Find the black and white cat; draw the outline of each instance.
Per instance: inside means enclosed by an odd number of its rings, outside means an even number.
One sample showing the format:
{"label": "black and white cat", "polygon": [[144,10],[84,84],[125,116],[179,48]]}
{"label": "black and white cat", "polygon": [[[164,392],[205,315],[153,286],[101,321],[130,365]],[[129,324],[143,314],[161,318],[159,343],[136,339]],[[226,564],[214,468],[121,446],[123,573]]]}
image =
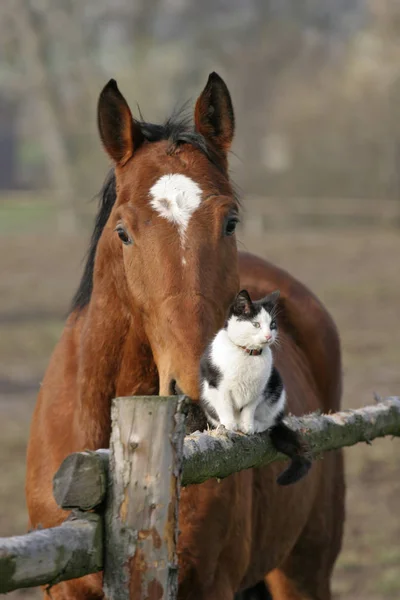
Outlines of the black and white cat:
{"label": "black and white cat", "polygon": [[278,483],[282,485],[293,483],[305,475],[312,464],[304,455],[304,449],[298,434],[286,426],[283,421],[286,402],[286,392],[280,375],[274,364],[271,346],[277,339],[278,333],[276,316],[279,291],[275,291],[259,301],[252,302],[247,291],[243,289],[236,297],[230,309],[225,325],[216,335],[204,352],[200,364],[201,403],[209,423],[213,426],[250,434],[269,430],[272,442],[277,450],[289,456],[292,460],[288,469],[278,477]]}

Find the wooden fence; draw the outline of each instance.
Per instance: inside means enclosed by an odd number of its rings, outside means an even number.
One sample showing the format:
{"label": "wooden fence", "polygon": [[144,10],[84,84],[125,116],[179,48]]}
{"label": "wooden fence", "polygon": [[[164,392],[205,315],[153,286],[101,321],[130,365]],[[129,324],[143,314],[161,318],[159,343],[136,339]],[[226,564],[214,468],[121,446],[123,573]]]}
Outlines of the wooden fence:
{"label": "wooden fence", "polygon": [[358,229],[398,229],[400,225],[400,200],[395,200],[362,198],[364,199],[346,198],[286,198],[248,196],[244,199],[240,226],[241,230],[246,236],[261,237],[270,231],[277,231],[299,229],[331,230]]}
{"label": "wooden fence", "polygon": [[[196,432],[185,437],[185,418],[190,406],[188,399],[174,396],[122,398],[113,401],[110,449],[72,454],[65,459],[54,478],[54,495],[59,506],[72,511],[69,518],[60,526],[49,529],[36,530],[26,535],[0,539],[0,594],[20,588],[46,585],[51,586],[59,582],[103,570],[106,595],[111,600],[127,600],[133,597],[130,590],[134,589],[135,598],[156,597],[163,600],[175,600],[177,592],[177,563],[176,550],[180,486],[200,483],[211,478],[223,478],[242,469],[261,466],[276,460],[286,460],[272,448],[268,433],[248,436],[237,433]],[[328,415],[314,414],[299,418],[291,416],[287,418],[288,425],[301,432],[309,445],[314,458],[320,457],[323,452],[386,436],[400,436],[400,398],[392,397],[368,407]]]}

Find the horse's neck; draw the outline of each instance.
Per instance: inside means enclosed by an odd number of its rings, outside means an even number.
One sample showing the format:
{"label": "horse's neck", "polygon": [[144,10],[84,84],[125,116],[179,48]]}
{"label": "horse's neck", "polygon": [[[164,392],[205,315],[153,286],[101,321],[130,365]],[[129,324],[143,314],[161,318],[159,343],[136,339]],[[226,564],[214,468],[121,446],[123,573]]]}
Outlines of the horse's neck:
{"label": "horse's neck", "polygon": [[82,446],[93,449],[108,446],[110,431],[110,409],[111,401],[115,396],[146,394],[157,394],[158,378],[151,352],[140,321],[135,319],[119,306],[115,298],[112,306],[108,306],[94,297],[82,317],[78,366],[79,410],[75,412],[75,429],[81,440]]}

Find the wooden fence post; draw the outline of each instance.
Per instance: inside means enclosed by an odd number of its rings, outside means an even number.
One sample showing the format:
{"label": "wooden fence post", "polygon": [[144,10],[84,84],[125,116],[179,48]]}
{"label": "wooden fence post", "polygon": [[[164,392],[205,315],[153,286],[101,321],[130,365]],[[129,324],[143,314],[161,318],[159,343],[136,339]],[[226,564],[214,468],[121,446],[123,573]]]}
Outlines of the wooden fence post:
{"label": "wooden fence post", "polygon": [[177,569],[176,546],[178,531],[178,514],[187,400],[183,397],[139,397],[114,399],[112,406],[112,430],[110,446],[110,470],[105,527],[104,588],[108,600],[175,600],[177,596]]}

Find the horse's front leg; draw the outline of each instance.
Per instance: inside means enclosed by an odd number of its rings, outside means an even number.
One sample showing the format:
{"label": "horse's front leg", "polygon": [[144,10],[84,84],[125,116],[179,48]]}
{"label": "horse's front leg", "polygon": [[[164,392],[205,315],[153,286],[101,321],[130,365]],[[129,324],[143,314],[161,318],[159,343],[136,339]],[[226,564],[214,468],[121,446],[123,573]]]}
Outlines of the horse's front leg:
{"label": "horse's front leg", "polygon": [[252,546],[252,502],[253,470],[246,470],[219,481],[214,478],[199,485],[186,486],[181,493],[179,526],[180,534],[178,541],[179,583],[178,600],[233,600],[236,592],[240,588],[249,566]]}

